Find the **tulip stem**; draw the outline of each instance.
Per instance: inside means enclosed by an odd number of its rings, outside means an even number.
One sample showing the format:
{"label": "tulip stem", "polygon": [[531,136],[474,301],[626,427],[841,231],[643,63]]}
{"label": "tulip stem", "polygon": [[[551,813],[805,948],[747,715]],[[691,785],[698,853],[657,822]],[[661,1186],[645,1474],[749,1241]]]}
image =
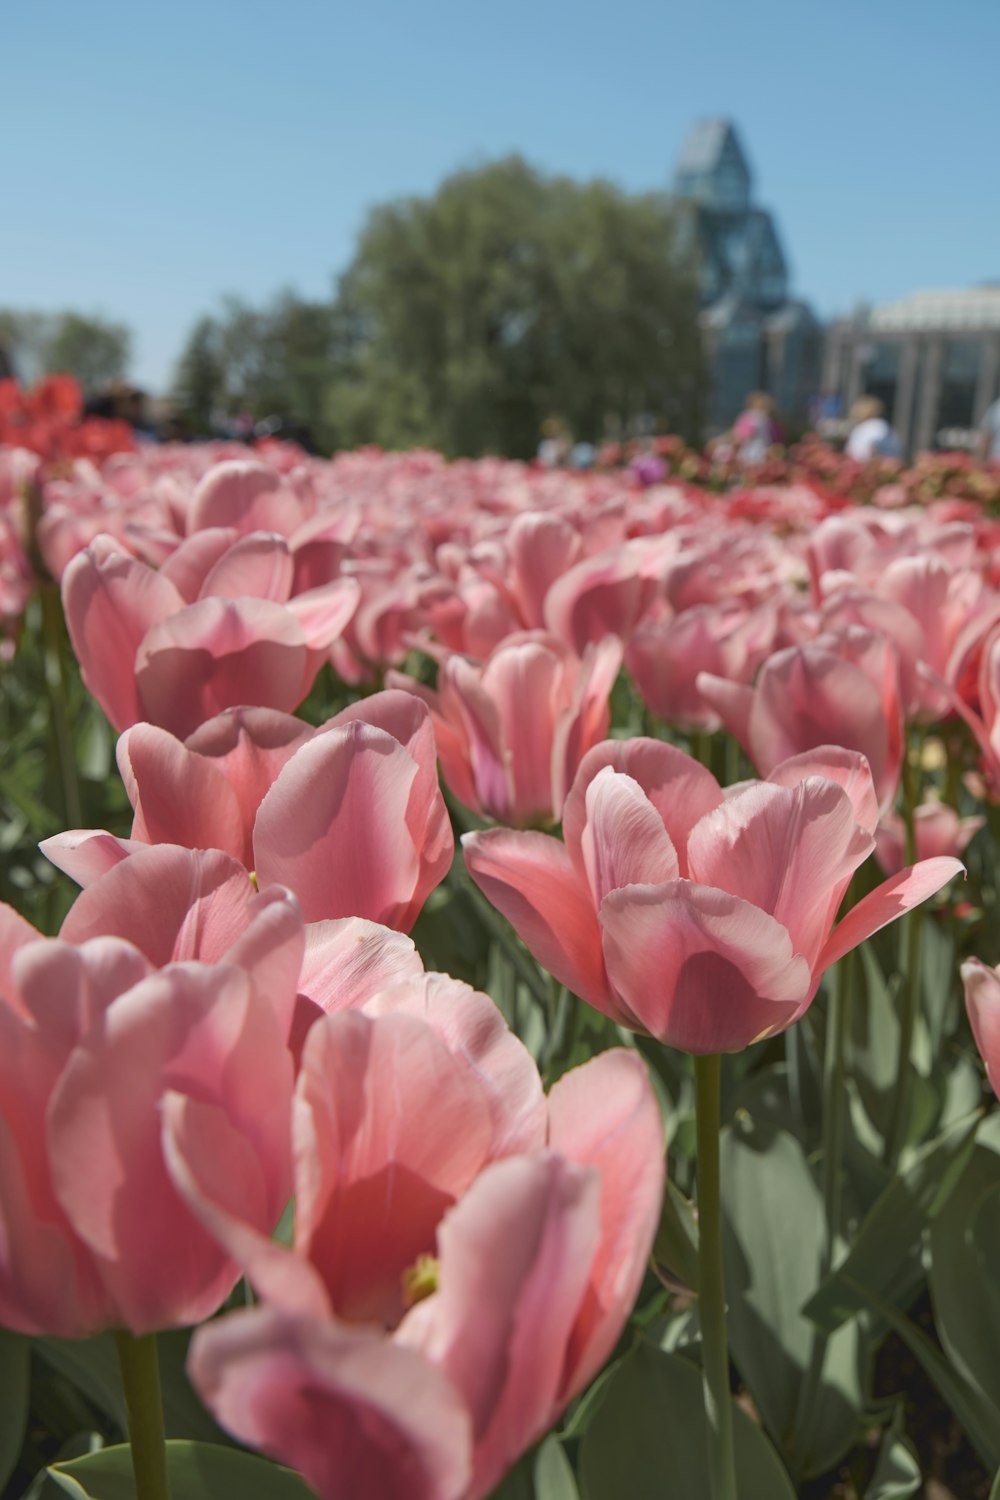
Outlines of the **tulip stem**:
{"label": "tulip stem", "polygon": [[822,1176],[826,1229],[825,1245],[822,1269],[825,1276],[832,1269],[842,1213],[843,1157],[848,1105],[845,1052],[850,1023],[853,988],[854,950],[850,950],[839,962],[828,1000],[824,1076],[822,1163]]}
{"label": "tulip stem", "polygon": [[699,1312],[703,1357],[703,1385],[706,1420],[711,1500],[737,1500],[733,1440],[722,1236],[719,1135],[720,1123],[721,1057],[716,1055],[694,1057],[696,1101],[697,1191],[699,1230]]}
{"label": "tulip stem", "polygon": [[51,721],[63,791],[64,810],[68,826],[79,827],[82,822],[81,801],[74,746],[68,719],[64,628],[58,593],[55,585],[45,582],[40,588],[44,653],[44,669],[49,698]]}
{"label": "tulip stem", "polygon": [[158,1358],[155,1333],[136,1338],[125,1330],[116,1330],[115,1334],[126,1404],[137,1500],[170,1500]]}
{"label": "tulip stem", "polygon": [[[895,1166],[904,1146],[909,1122],[913,1071],[911,1057],[913,1038],[920,1001],[920,976],[922,908],[918,906],[908,912],[901,923],[900,942],[901,967],[904,975],[901,993],[900,1028],[896,1080],[883,1157],[885,1165]],[[910,868],[917,860],[915,813],[919,798],[919,768],[915,769],[907,754],[903,761],[902,783],[906,865]]]}

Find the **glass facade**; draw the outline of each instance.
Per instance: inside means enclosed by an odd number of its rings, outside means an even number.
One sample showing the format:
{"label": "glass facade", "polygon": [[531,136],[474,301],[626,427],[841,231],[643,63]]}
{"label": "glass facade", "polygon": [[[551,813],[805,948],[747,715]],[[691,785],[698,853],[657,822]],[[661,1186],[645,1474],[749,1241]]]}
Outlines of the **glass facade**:
{"label": "glass facade", "polygon": [[936,426],[940,429],[968,429],[974,425],[974,408],[983,345],[980,340],[964,338],[947,339],[942,363],[941,384]]}

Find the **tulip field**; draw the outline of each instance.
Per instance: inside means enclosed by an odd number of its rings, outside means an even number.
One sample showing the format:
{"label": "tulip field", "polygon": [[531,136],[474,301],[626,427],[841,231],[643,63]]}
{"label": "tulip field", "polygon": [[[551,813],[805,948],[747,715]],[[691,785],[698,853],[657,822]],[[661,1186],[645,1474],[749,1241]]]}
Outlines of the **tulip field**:
{"label": "tulip field", "polygon": [[1000,1482],[1000,475],[961,457],[858,467],[810,443],[755,473],[726,471],[668,441],[645,469],[612,452],[590,473],[368,449],[319,460],[287,444],[143,444],[117,424],[81,421],[73,383],[55,376],[31,393],[0,384],[0,1496],[50,1500],[309,1500],[997,1500]]}

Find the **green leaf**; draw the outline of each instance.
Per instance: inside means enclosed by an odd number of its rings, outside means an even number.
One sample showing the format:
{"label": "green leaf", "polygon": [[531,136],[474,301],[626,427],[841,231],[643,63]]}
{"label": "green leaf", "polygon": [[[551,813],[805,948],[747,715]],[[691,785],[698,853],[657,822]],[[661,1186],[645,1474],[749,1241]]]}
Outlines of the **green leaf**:
{"label": "green leaf", "polygon": [[[708,1451],[700,1370],[692,1362],[640,1342],[619,1365],[601,1404],[583,1438],[580,1456],[580,1490],[584,1500],[704,1500],[709,1493]],[[740,1500],[794,1500],[795,1491],[778,1457],[760,1428],[735,1403],[733,1412],[736,1467]]]}
{"label": "green leaf", "polygon": [[586,1431],[598,1410],[618,1366],[619,1360],[605,1366],[605,1367],[570,1407],[560,1435],[563,1441],[578,1438]]}
{"label": "green leaf", "polygon": [[105,1333],[87,1340],[65,1340],[45,1337],[35,1340],[35,1348],[42,1358],[86,1396],[90,1402],[113,1421],[122,1433],[127,1432],[127,1414],[122,1390],[118,1358],[112,1335]]}
{"label": "green leaf", "polygon": [[692,1206],[671,1180],[667,1180],[659,1227],[653,1245],[653,1259],[656,1270],[691,1290],[698,1290],[698,1229]]}
{"label": "green leaf", "polygon": [[903,1434],[904,1420],[903,1406],[900,1402],[895,1408],[892,1419],[883,1437],[875,1470],[862,1500],[908,1500],[916,1494],[921,1484],[921,1473],[912,1447]]}
{"label": "green leaf", "polygon": [[860,1303],[866,1304],[900,1336],[923,1367],[962,1426],[983,1463],[990,1469],[1000,1461],[1000,1412],[977,1387],[973,1386],[960,1372],[951,1366],[935,1344],[899,1310],[868,1288],[857,1283],[855,1290]]}
{"label": "green leaf", "polygon": [[0,1492],[15,1468],[23,1443],[28,1416],[30,1377],[30,1340],[21,1336],[0,1328],[0,1392],[4,1393],[0,1406]]}
{"label": "green leaf", "polygon": [[[87,1340],[65,1340],[43,1338],[36,1341],[36,1349],[48,1363],[75,1386],[87,1399],[114,1422],[122,1434],[127,1433],[127,1420],[117,1352],[112,1335],[105,1333]],[[172,1330],[157,1335],[165,1427],[167,1438],[185,1438],[227,1446],[229,1439],[200,1402],[186,1376],[186,1362],[191,1330]]]}
{"label": "green leaf", "polygon": [[578,1491],[573,1472],[561,1443],[554,1435],[549,1435],[537,1449],[534,1462],[534,1484],[535,1500],[579,1500]]}
{"label": "green leaf", "polygon": [[[175,1500],[215,1500],[228,1495],[243,1500],[310,1500],[312,1493],[297,1473],[257,1456],[232,1448],[175,1439],[166,1443],[170,1488]],[[53,1466],[49,1472],[60,1487],[77,1500],[136,1500],[130,1448],[123,1444]]]}
{"label": "green leaf", "polygon": [[1000,1500],[1000,1468],[996,1473],[990,1493],[989,1500]]}
{"label": "green leaf", "polygon": [[801,1310],[819,1280],[825,1241],[822,1198],[798,1140],[791,1133],[753,1125],[724,1132],[721,1147],[727,1295],[731,1352],[769,1432],[797,1477],[810,1477],[831,1467],[852,1442],[861,1424],[863,1407],[861,1330],[854,1324],[823,1345]]}
{"label": "green leaf", "polygon": [[82,1432],[76,1434],[61,1445],[55,1457],[48,1468],[43,1468],[36,1474],[21,1500],[62,1500],[66,1492],[65,1485],[71,1482],[64,1479],[61,1483],[55,1476],[54,1465],[99,1451],[104,1445],[100,1434],[93,1432]]}
{"label": "green leaf", "polygon": [[981,1116],[977,1114],[958,1122],[915,1154],[906,1170],[891,1180],[863,1222],[849,1254],[802,1309],[807,1317],[830,1333],[862,1309],[855,1287],[861,1286],[881,1296],[895,1296],[902,1283],[901,1271],[915,1254],[924,1228],[946,1203],[970,1155]]}
{"label": "green leaf", "polygon": [[983,1124],[974,1149],[944,1213],[938,1215],[930,1229],[931,1263],[929,1279],[937,1329],[949,1360],[1000,1410],[1000,1288],[996,1275],[1000,1259],[1000,1116],[993,1114]]}
{"label": "green leaf", "polygon": [[492,1494],[491,1500],[579,1500],[575,1479],[561,1443],[552,1433],[534,1449],[528,1452],[508,1473],[503,1481]]}

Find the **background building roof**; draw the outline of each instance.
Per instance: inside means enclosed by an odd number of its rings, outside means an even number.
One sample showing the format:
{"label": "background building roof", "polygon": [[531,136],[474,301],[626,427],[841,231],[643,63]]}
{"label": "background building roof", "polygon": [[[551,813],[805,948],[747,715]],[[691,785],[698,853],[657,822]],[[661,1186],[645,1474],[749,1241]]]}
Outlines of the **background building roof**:
{"label": "background building roof", "polygon": [[876,306],[870,313],[869,326],[875,330],[927,330],[1000,328],[1000,286],[987,285],[963,289],[918,291],[894,302]]}

